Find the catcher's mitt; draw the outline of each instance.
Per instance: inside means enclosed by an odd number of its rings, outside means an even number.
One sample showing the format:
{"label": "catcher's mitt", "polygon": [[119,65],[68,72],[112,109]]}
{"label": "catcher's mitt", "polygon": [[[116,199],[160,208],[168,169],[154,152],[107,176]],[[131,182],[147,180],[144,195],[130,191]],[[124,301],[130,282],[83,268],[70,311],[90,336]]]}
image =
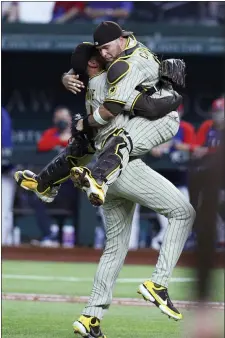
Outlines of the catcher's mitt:
{"label": "catcher's mitt", "polygon": [[179,59],[168,59],[163,61],[162,61],[159,68],[159,74],[160,80],[164,82],[164,83],[171,84],[171,83],[182,87],[185,87],[185,72],[186,66],[184,61]]}

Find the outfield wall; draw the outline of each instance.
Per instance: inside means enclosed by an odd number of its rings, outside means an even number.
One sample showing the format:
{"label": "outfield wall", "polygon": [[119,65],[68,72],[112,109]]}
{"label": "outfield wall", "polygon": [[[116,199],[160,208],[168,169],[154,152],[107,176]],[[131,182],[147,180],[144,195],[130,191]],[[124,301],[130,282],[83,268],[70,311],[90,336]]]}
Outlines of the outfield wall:
{"label": "outfield wall", "polygon": [[[43,248],[27,246],[22,246],[18,247],[2,247],[2,260],[20,260],[43,261],[76,262],[90,262],[97,263],[99,260],[102,252],[103,251],[89,248]],[[127,264],[136,264],[155,265],[158,257],[158,252],[151,249],[143,249],[135,251],[129,251],[128,255],[125,262]],[[178,266],[194,267],[196,263],[196,257],[194,252],[183,252],[178,262]],[[215,263],[215,267],[224,267],[225,252],[216,252]]]}

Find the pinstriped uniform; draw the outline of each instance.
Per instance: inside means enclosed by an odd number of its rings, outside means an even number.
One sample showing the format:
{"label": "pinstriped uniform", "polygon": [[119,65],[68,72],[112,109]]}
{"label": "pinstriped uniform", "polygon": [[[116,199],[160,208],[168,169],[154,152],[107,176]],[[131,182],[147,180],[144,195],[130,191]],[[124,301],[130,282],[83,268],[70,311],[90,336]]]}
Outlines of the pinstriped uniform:
{"label": "pinstriped uniform", "polygon": [[82,314],[97,316],[100,320],[104,314],[104,310],[110,306],[112,299],[112,293],[115,282],[121,269],[128,250],[131,230],[131,224],[135,203],[138,203],[164,215],[168,218],[168,225],[164,239],[161,247],[159,256],[155,270],[150,277],[152,281],[162,285],[167,286],[173,270],[182,251],[183,247],[190,232],[194,221],[195,214],[194,210],[186,198],[178,190],[172,183],[150,168],[141,159],[136,159],[128,163],[126,169],[116,181],[108,190],[105,202],[103,208],[106,221],[106,231],[107,239],[106,246],[95,275],[93,289],[88,303]]}
{"label": "pinstriped uniform", "polygon": [[85,100],[86,109],[88,114],[93,114],[93,113],[104,101],[105,96],[106,98],[107,92],[107,91],[106,71],[103,71],[90,78],[88,83],[86,95]]}
{"label": "pinstriped uniform", "polygon": [[[147,48],[140,44],[134,39],[130,38],[127,48],[131,48],[137,45],[138,46],[131,55],[119,58],[119,60],[126,62],[129,67],[129,71],[118,83],[114,84],[115,83],[110,84],[108,94],[104,101],[120,101],[125,104],[125,109],[130,108],[129,105],[133,103],[132,101],[138,93],[133,91],[137,85],[141,85],[146,88],[150,88],[158,82],[159,78],[159,63],[155,57]],[[113,66],[113,63],[109,68]]]}
{"label": "pinstriped uniform", "polygon": [[[179,118],[177,113],[173,112],[161,119],[156,121],[150,121],[143,118],[137,118],[130,120],[132,113],[132,108],[136,99],[140,96],[140,92],[134,89],[137,85],[141,84],[146,87],[152,87],[158,80],[158,72],[159,64],[151,52],[145,48],[145,46],[138,42],[138,47],[129,58],[124,58],[128,62],[131,69],[128,74],[115,85],[109,85],[106,78],[106,72],[103,72],[89,80],[89,83],[86,98],[86,106],[88,113],[92,113],[96,109],[105,101],[110,100],[118,100],[122,102],[126,102],[123,113],[118,115],[105,126],[98,130],[95,140],[95,144],[97,151],[101,151],[104,140],[117,128],[125,128],[130,135],[134,146],[132,153],[130,155],[130,143],[125,135],[121,134],[125,140],[128,146],[120,151],[123,157],[122,161],[123,169],[125,168],[129,160],[129,156],[138,156],[146,154],[151,148],[169,140],[177,133],[179,126],[178,124]],[[163,97],[172,95],[169,90],[163,89],[153,94],[153,97]],[[112,184],[119,175],[120,171],[119,169],[108,179],[108,184]],[[128,41],[127,48],[131,48],[136,46],[137,42],[135,38],[131,37]]]}
{"label": "pinstriped uniform", "polygon": [[[105,249],[100,261],[95,277],[91,296],[88,303],[82,314],[95,316],[101,319],[106,309],[110,306],[112,299],[112,293],[115,282],[121,269],[128,250],[131,231],[132,218],[136,203],[147,207],[166,216],[169,223],[167,229],[161,248],[157,264],[154,272],[151,278],[152,281],[162,285],[167,286],[173,270],[181,253],[194,221],[195,214],[194,210],[190,204],[174,185],[159,174],[150,168],[139,159],[135,159],[128,162],[129,153],[125,150],[123,162],[124,170],[119,178],[109,187],[103,207],[106,224],[106,234],[107,240]],[[129,133],[133,142],[133,149],[131,156],[137,156],[142,155],[154,147],[172,138],[178,130],[179,126],[179,118],[177,112],[171,112],[170,114],[156,121],[150,121],[140,117],[136,117],[130,120],[126,120],[126,116],[121,117],[119,128],[124,127]],[[99,133],[99,139],[102,142],[107,135],[109,130],[112,131],[115,127],[108,126],[104,135],[103,127]],[[132,92],[130,102],[126,93],[127,106],[131,107],[134,99]],[[149,82],[154,83],[155,79],[153,75],[149,78]],[[101,87],[96,84],[96,90]],[[140,93],[135,93],[137,97]]]}
{"label": "pinstriped uniform", "polygon": [[[89,114],[93,114],[94,110],[96,109],[103,103],[108,91],[107,76],[107,72],[103,72],[98,75],[90,79],[88,84],[86,98],[85,102],[86,104],[86,109]],[[102,146],[102,142],[112,133],[112,131],[118,128],[124,128],[129,121],[130,117],[129,116],[129,112],[118,115],[106,125],[99,129],[97,134],[95,138],[95,146],[97,150],[101,150]],[[139,94],[137,91],[136,96]]]}

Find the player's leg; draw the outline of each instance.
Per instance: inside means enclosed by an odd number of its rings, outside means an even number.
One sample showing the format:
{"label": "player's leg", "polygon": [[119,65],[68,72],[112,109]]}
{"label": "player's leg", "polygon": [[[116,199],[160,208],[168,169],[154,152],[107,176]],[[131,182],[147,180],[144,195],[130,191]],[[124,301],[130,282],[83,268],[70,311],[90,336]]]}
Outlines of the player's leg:
{"label": "player's leg", "polygon": [[130,120],[126,127],[126,130],[129,134],[132,140],[133,146],[132,152],[131,152],[130,156],[141,156],[145,154],[155,147],[172,139],[176,134],[178,132],[180,121],[178,113],[174,111],[162,118],[152,121],[140,117],[136,117]]}
{"label": "player's leg", "polygon": [[86,192],[91,203],[96,206],[102,205],[104,202],[106,193],[109,186],[116,181],[117,178],[126,167],[129,160],[129,156],[139,156],[144,154],[154,147],[169,140],[174,136],[175,136],[179,128],[179,118],[178,113],[174,111],[162,118],[155,121],[151,121],[140,117],[133,118],[126,127],[126,130],[121,130],[114,132],[106,143],[102,151],[99,155],[94,165],[87,166],[86,168],[80,168],[76,167],[72,169],[71,174],[73,181]]}
{"label": "player's leg", "polygon": [[139,245],[139,241],[140,223],[140,206],[141,205],[137,204],[136,205],[133,217],[131,228],[131,233],[129,247],[130,250],[134,250],[138,249]]}
{"label": "player's leg", "polygon": [[135,207],[135,203],[122,199],[111,199],[108,194],[103,208],[106,222],[106,245],[98,266],[95,276],[91,295],[87,304],[83,311],[81,316],[78,321],[74,322],[74,328],[77,333],[83,334],[87,328],[86,321],[87,321],[86,316],[92,316],[89,318],[97,318],[97,320],[101,320],[105,312],[109,307],[112,301],[112,294],[116,279],[123,265],[129,246],[132,219]]}
{"label": "player's leg", "polygon": [[47,165],[38,175],[28,170],[21,171],[17,171],[14,175],[14,177],[19,186],[23,187],[24,189],[32,191],[42,200],[49,203],[52,202],[58,193],[59,186],[70,177],[70,172],[71,168],[75,165],[84,165],[90,161],[93,154],[85,138],[76,136],[78,138],[73,138],[65,149],[58,155],[50,161]]}
{"label": "player's leg", "polygon": [[[157,217],[159,221],[160,225],[160,230],[157,234],[152,240],[152,244],[151,245],[153,249],[158,250],[159,250],[163,241],[164,236],[166,232],[167,224],[168,226],[168,221],[166,217],[165,216],[158,213],[157,212]],[[189,201],[189,195],[188,188],[185,186],[177,186],[178,190],[185,196],[188,201]]]}
{"label": "player's leg", "polygon": [[168,224],[161,247],[158,260],[150,281],[146,281],[142,286],[140,292],[148,299],[155,302],[156,305],[160,307],[163,312],[176,319],[181,319],[182,317],[178,310],[174,308],[167,293],[167,287],[174,268],[179,258],[192,227],[195,217],[195,212],[192,206],[179,190],[169,181],[146,165],[140,160],[133,160],[128,165],[125,171],[112,187],[113,191],[117,193],[120,197],[129,199],[136,203],[138,203],[166,216],[168,220]]}
{"label": "player's leg", "polygon": [[95,206],[99,206],[103,204],[105,200],[105,196],[108,188],[118,177],[129,161],[129,155],[132,149],[132,142],[128,134],[122,129],[117,129],[105,140],[102,151],[98,153],[94,160],[84,167],[76,167],[72,168],[71,173],[71,177],[75,185],[79,187],[86,192],[89,199],[91,203]]}

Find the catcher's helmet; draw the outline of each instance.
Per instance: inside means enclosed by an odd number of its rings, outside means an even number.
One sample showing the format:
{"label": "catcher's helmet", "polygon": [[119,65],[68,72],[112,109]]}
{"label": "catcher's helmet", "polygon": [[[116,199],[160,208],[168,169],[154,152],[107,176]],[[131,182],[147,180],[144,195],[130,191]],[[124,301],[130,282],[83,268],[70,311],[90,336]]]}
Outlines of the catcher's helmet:
{"label": "catcher's helmet", "polygon": [[82,75],[86,74],[86,70],[87,68],[88,62],[94,54],[96,51],[96,50],[93,44],[88,42],[83,42],[76,47],[72,54],[71,59],[71,65],[76,75],[77,74]]}

